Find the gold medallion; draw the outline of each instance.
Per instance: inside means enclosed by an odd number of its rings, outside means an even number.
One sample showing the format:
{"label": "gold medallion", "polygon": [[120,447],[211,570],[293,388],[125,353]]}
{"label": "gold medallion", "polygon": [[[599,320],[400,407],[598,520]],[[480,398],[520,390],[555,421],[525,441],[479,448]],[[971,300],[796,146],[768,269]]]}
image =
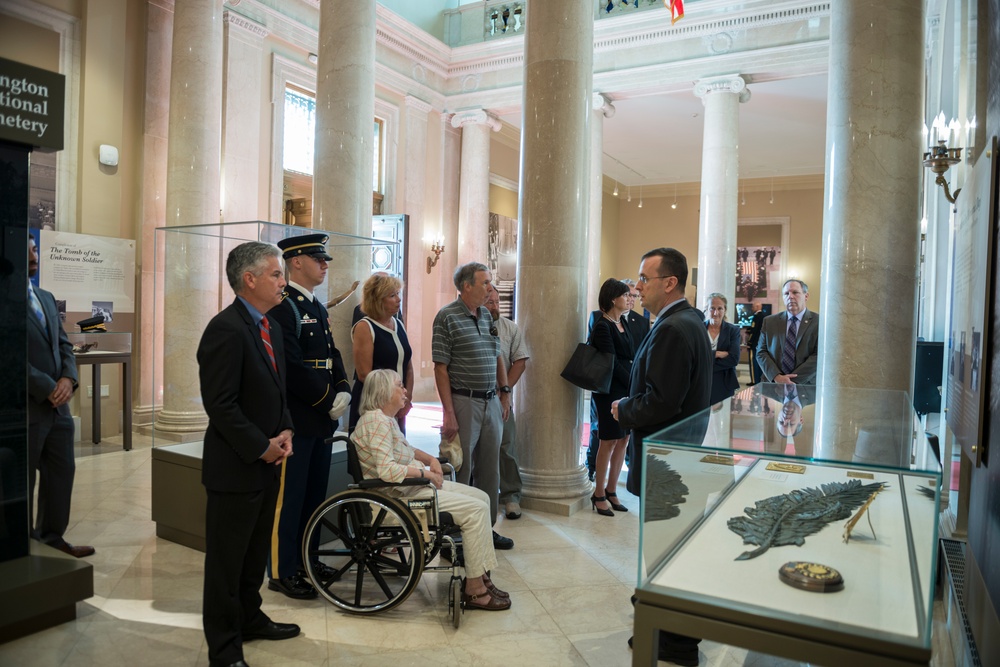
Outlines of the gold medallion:
{"label": "gold medallion", "polygon": [[779,577],[781,581],[793,587],[812,592],[820,592],[827,593],[839,591],[844,588],[844,581],[842,576],[836,569],[822,564],[804,561],[792,561],[783,565],[779,570]]}

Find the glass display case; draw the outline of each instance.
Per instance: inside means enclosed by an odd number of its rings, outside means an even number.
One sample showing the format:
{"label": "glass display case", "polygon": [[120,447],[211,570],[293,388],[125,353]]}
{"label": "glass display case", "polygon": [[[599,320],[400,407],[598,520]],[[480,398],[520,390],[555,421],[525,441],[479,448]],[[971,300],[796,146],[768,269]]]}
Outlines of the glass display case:
{"label": "glass display case", "polygon": [[[285,238],[321,233],[328,235],[327,250],[331,257],[325,281],[313,292],[324,303],[349,290],[355,281],[364,281],[371,273],[375,253],[402,252],[398,242],[261,221],[216,224],[162,227],[155,230],[153,346],[152,399],[157,408],[153,424],[141,430],[152,437],[152,513],[158,536],[198,549],[204,549],[204,513],[205,493],[201,481],[202,443],[208,420],[202,405],[197,357],[199,343],[208,321],[236,299],[226,275],[226,260],[231,250],[246,241],[262,241],[274,244]],[[358,293],[339,307],[328,308],[335,341],[348,341],[353,306],[360,301]],[[334,462],[346,466],[344,452]]]}
{"label": "glass display case", "polygon": [[904,392],[759,384],[644,440],[640,551],[633,664],[656,664],[656,629],[712,640],[779,656],[820,664],[925,664],[929,661],[941,477],[940,467]]}

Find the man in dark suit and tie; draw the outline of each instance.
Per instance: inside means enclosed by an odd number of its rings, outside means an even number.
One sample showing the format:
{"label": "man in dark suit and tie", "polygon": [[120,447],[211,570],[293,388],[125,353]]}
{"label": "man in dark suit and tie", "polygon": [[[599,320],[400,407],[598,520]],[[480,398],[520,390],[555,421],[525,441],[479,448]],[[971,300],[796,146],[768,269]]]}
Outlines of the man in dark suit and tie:
{"label": "man in dark suit and tie", "polygon": [[764,319],[766,315],[760,302],[754,301],[753,306],[754,310],[749,331],[748,345],[749,351],[751,381],[749,385],[750,386],[762,381],[762,371],[756,357],[756,351],[760,338]]}
{"label": "man in dark suit and tie", "polygon": [[[306,524],[314,511],[327,498],[332,446],[324,441],[333,434],[339,418],[349,407],[351,394],[341,355],[334,343],[328,313],[322,302],[314,295],[313,290],[325,281],[330,256],[326,250],[327,234],[318,233],[291,237],[279,241],[288,272],[288,283],[283,301],[268,313],[269,318],[280,326],[283,336],[287,372],[286,385],[290,411],[295,429],[293,444],[296,455],[282,464],[279,493],[269,557],[269,588],[294,599],[310,599],[317,597],[317,591],[305,576],[301,553]],[[316,560],[313,571],[324,580],[337,576],[332,568]]]}
{"label": "man in dark suit and tie", "polygon": [[281,301],[285,280],[278,247],[260,242],[246,242],[233,249],[227,259],[226,276],[238,298],[208,323],[197,351],[202,400],[210,421],[204,439],[202,478],[207,494],[203,621],[211,666],[244,666],[242,643],[254,639],[287,639],[300,634],[298,625],[275,623],[262,612],[259,590],[264,575],[277,495],[279,466],[292,452],[292,422],[286,401],[284,349],[281,329],[264,315]]}
{"label": "man in dark suit and tie", "polygon": [[[655,323],[638,350],[631,372],[629,396],[612,403],[612,413],[622,426],[632,431],[629,447],[630,459],[627,487],[632,494],[641,495],[644,438],[709,407],[714,359],[701,312],[689,304],[684,296],[688,271],[685,255],[672,248],[657,248],[646,253],[642,259],[637,287],[645,309],[658,315]],[[682,665],[698,665],[698,639],[661,630],[659,634],[658,657]]]}
{"label": "man in dark suit and tie", "polygon": [[[69,522],[72,491],[75,474],[74,427],[68,404],[78,386],[78,374],[72,347],[61,324],[54,297],[50,292],[33,286],[29,280],[28,287],[29,309],[27,331],[28,356],[29,474],[29,507],[33,503],[36,472],[38,476],[38,504],[28,516],[32,524],[31,534],[33,538],[78,558],[92,555],[96,550],[90,546],[72,546],[63,537]],[[38,257],[34,239],[29,236],[28,251],[29,278],[38,273]]]}
{"label": "man in dark suit and tie", "polygon": [[764,318],[762,332],[756,348],[756,357],[766,381],[777,383],[791,383],[812,385],[816,383],[818,352],[819,315],[810,311],[806,307],[808,296],[808,286],[799,279],[789,279],[783,284],[782,293],[786,308],[786,312]]}

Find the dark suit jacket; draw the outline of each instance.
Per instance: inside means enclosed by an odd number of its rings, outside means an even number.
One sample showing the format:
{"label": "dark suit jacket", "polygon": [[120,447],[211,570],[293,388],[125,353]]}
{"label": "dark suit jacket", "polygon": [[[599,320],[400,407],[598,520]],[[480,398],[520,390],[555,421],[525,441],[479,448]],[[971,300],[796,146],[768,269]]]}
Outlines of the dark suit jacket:
{"label": "dark suit jacket", "polygon": [[256,325],[244,304],[238,298],[210,321],[203,334],[197,353],[203,405],[209,417],[209,424],[205,435],[201,482],[211,491],[239,493],[258,491],[274,482],[281,468],[266,463],[259,458],[267,449],[269,439],[293,427],[286,401],[284,347],[280,325],[272,322],[270,335],[278,370],[274,370]]}
{"label": "dark suit jacket", "polygon": [[638,350],[646,336],[650,330],[650,323],[649,319],[633,310],[628,310],[623,317],[627,328],[631,334],[634,352]]}
{"label": "dark suit jacket", "polygon": [[[800,318],[796,338],[795,368],[790,372],[798,375],[794,380],[796,384],[816,384],[818,352],[819,315],[807,309]],[[787,311],[765,318],[762,328],[762,334],[756,349],[756,358],[767,381],[772,382],[777,375],[782,374],[780,366],[787,329],[788,315]]]}
{"label": "dark suit jacket", "polygon": [[735,369],[740,359],[740,328],[733,324],[724,321],[721,326],[716,350],[728,352],[728,356],[724,358],[714,358],[713,369],[712,388],[709,403],[714,404],[732,396],[740,387]]}
{"label": "dark suit jacket", "polygon": [[644,454],[642,443],[643,438],[709,407],[713,366],[711,349],[701,312],[685,301],[674,306],[658,319],[640,347],[632,368],[629,396],[618,404],[619,424],[633,432],[629,443],[630,461],[627,488],[633,494],[640,495],[641,473]]}
{"label": "dark suit jacket", "polygon": [[[297,435],[327,437],[333,434],[335,423],[328,414],[337,393],[351,391],[340,353],[335,346],[326,308],[309,294],[304,294],[291,285],[287,285],[285,299],[267,314],[270,321],[280,325],[285,351],[285,364],[287,371],[287,394],[290,411]],[[331,358],[333,368],[329,370],[302,363],[304,359],[324,359]],[[292,301],[299,314],[300,332],[296,337],[296,319]]]}
{"label": "dark suit jacket", "polygon": [[[77,367],[70,343],[60,321],[54,297],[50,292],[39,288],[34,288],[46,317],[46,327],[32,313],[29,305],[27,331],[28,361],[28,390],[30,399],[28,403],[29,422],[34,424],[53,409],[47,398],[55,388],[58,380],[64,377],[69,378],[76,387],[78,380]],[[69,405],[65,404],[56,409],[59,415],[69,416]]]}
{"label": "dark suit jacket", "polygon": [[749,330],[749,335],[748,344],[752,353],[754,353],[760,337],[762,329],[763,321],[766,317],[766,316],[763,310],[764,309],[754,312]]}

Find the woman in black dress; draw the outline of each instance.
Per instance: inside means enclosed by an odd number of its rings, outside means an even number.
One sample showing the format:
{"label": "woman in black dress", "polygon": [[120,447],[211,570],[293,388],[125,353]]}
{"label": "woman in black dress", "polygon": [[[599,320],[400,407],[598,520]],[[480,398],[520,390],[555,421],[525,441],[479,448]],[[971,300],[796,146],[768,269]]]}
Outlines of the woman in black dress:
{"label": "woman in black dress", "polygon": [[611,277],[602,286],[599,293],[599,305],[602,315],[594,324],[591,334],[591,344],[600,351],[614,353],[615,361],[609,394],[592,394],[597,409],[599,445],[595,477],[595,491],[591,498],[592,509],[605,516],[613,516],[612,507],[619,511],[628,511],[626,507],[617,502],[617,484],[624,462],[627,445],[627,434],[611,414],[611,403],[628,395],[630,374],[635,351],[628,329],[622,322],[622,316],[628,309],[629,286]]}
{"label": "woman in black dress", "polygon": [[[365,377],[374,369],[392,369],[403,379],[407,395],[412,395],[414,377],[411,348],[402,322],[395,317],[400,310],[402,282],[397,278],[381,272],[372,275],[363,286],[361,308],[365,315],[352,328],[353,355],[355,370],[349,421],[349,432],[353,432],[360,418],[359,407]],[[405,434],[405,417],[411,407],[408,401],[395,416]]]}

